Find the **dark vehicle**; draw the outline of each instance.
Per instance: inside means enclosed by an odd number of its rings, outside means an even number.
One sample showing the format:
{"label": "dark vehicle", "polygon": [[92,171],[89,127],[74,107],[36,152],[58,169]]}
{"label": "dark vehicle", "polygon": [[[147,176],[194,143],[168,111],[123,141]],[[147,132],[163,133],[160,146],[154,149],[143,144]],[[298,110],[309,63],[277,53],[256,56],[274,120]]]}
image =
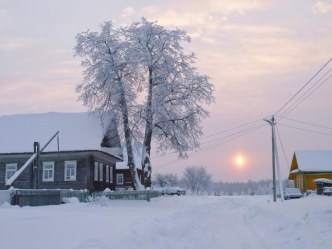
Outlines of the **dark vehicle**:
{"label": "dark vehicle", "polygon": [[327,195],[331,196],[332,194],[332,187],[324,187],[323,190],[323,195]]}
{"label": "dark vehicle", "polygon": [[161,189],[161,194],[164,195],[185,195],[186,193],[186,192],[183,188],[177,187],[166,187]]}

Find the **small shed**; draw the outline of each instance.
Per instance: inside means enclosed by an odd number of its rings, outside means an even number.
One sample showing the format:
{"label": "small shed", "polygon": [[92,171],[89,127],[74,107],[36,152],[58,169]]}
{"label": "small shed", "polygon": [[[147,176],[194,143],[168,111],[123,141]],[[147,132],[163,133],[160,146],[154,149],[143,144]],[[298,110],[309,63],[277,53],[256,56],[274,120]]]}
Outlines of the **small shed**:
{"label": "small shed", "polygon": [[319,179],[315,179],[314,181],[317,186],[317,193],[318,195],[322,195],[324,190],[324,188],[328,187],[332,187],[332,180],[324,178],[317,178]]}
{"label": "small shed", "polygon": [[290,171],[288,179],[294,181],[294,186],[304,192],[308,190],[315,190],[317,186],[316,185],[315,180],[321,178],[332,180],[332,150],[303,150],[299,151],[295,151],[293,155]]}

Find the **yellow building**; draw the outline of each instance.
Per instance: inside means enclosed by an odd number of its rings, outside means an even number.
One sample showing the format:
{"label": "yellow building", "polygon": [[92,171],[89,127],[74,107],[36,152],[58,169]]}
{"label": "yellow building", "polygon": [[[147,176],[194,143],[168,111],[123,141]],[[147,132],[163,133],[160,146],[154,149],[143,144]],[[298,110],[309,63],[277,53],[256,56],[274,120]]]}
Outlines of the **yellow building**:
{"label": "yellow building", "polygon": [[299,188],[303,192],[316,189],[316,185],[314,182],[315,179],[320,178],[332,179],[332,150],[304,150],[302,151],[295,151],[293,157],[292,161],[289,175],[288,179],[294,181],[294,187]]}

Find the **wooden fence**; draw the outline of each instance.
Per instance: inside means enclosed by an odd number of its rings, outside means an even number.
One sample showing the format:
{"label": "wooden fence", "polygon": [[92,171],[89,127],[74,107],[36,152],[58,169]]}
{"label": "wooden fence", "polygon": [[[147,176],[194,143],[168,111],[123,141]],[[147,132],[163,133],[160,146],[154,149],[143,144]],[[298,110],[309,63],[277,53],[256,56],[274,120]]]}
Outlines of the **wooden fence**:
{"label": "wooden fence", "polygon": [[34,189],[14,189],[11,194],[11,205],[27,206],[31,206],[54,205],[58,205],[62,203],[62,198],[76,197],[81,202],[87,202],[88,198],[88,191],[78,190],[61,189],[54,190],[48,189],[46,190],[42,189],[38,190]]}
{"label": "wooden fence", "polygon": [[[86,190],[79,190],[57,189],[15,189],[10,192],[11,205],[28,206],[56,205],[63,203],[63,198],[77,197],[80,202],[89,202],[89,192]],[[93,200],[95,200],[102,196],[106,197],[111,200],[116,200],[120,199],[125,200],[145,200],[150,201],[150,199],[161,196],[161,193],[158,191],[129,191],[124,191],[97,192],[90,193]]]}
{"label": "wooden fence", "polygon": [[158,191],[152,191],[148,190],[142,191],[131,191],[125,190],[123,191],[119,191],[99,192],[95,192],[92,194],[93,198],[104,196],[112,200],[120,199],[125,200],[145,200],[150,201],[151,198],[155,198],[161,196],[161,193]]}

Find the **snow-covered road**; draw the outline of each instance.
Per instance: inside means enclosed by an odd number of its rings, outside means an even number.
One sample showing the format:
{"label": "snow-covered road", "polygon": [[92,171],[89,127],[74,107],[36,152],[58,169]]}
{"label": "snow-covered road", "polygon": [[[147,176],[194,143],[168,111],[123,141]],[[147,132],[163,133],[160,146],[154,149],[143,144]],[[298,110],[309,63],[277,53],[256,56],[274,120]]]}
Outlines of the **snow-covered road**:
{"label": "snow-covered road", "polygon": [[291,248],[312,249],[329,248],[332,243],[332,197],[313,196],[296,200],[273,203],[270,196],[220,197],[202,197],[178,196],[153,199],[150,203],[143,201],[109,201],[96,204],[70,204],[58,206],[38,207],[10,207],[3,205],[0,209],[0,240],[1,248],[12,249],[38,248],[59,249],[108,249],[113,248],[126,249],[147,248],[160,249],[179,248],[202,249],[262,249]]}

